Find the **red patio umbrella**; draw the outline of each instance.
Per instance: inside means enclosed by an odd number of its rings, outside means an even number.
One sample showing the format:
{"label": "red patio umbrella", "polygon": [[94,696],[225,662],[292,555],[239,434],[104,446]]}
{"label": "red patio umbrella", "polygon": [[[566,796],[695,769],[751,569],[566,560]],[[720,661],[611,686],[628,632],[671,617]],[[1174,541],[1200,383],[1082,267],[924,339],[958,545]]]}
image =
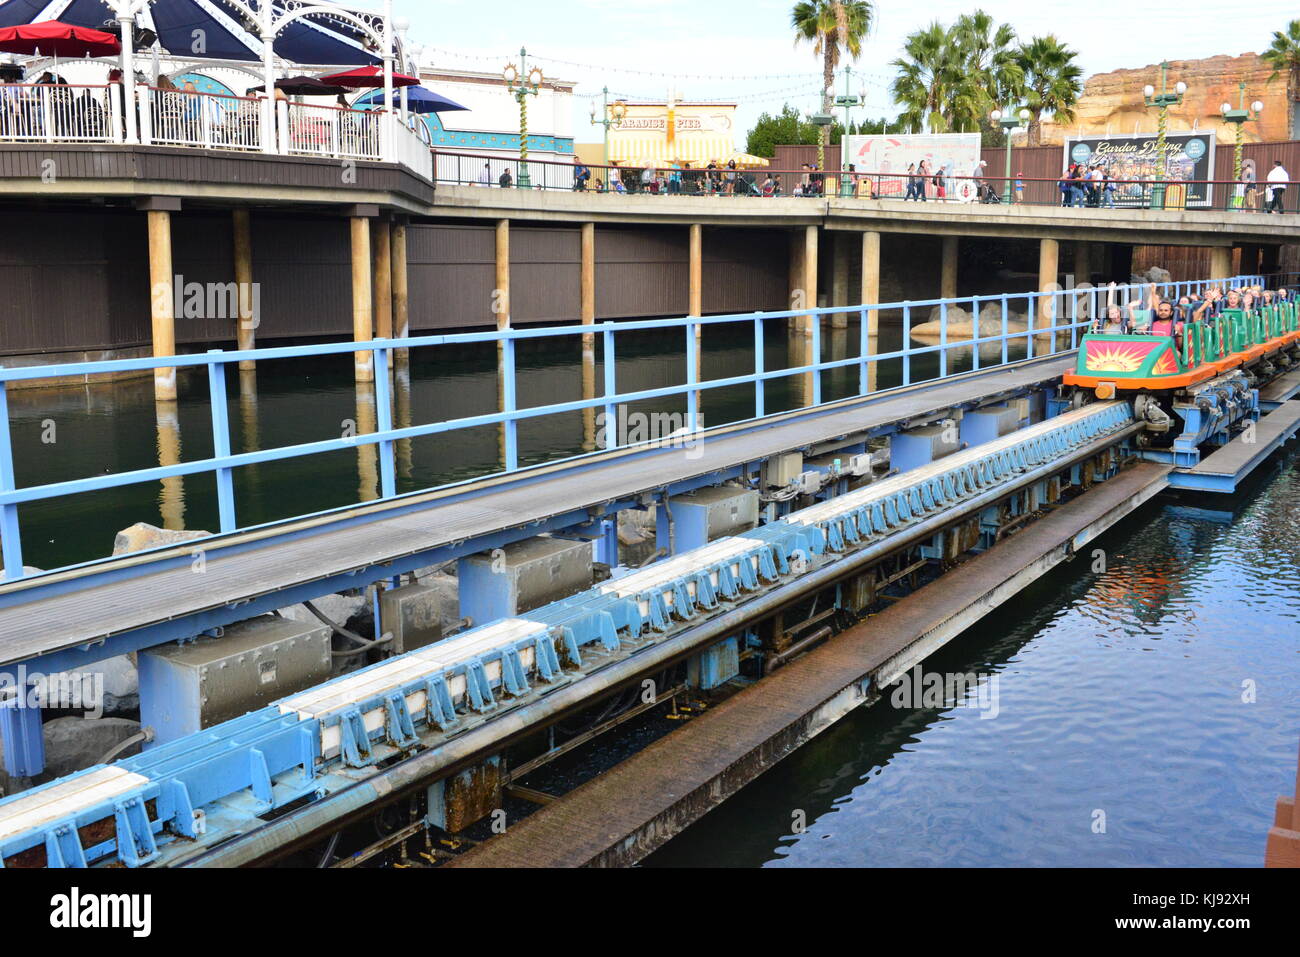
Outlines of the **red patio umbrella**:
{"label": "red patio umbrella", "polygon": [[39,53],[54,57],[95,57],[116,54],[122,49],[119,40],[111,34],[97,30],[56,21],[43,21],[35,23],[0,28],[0,52],[27,54]]}
{"label": "red patio umbrella", "polygon": [[[354,88],[379,88],[384,86],[383,68],[373,65],[319,77],[324,82]],[[420,79],[394,72],[392,76],[393,88],[418,85]]]}

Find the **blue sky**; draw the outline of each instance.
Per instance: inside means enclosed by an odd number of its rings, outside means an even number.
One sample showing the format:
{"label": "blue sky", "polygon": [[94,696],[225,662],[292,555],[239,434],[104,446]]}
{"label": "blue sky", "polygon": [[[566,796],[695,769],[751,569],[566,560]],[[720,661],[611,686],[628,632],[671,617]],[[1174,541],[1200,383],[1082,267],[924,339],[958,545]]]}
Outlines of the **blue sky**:
{"label": "blue sky", "polygon": [[[795,47],[789,27],[791,0],[748,0],[735,4],[681,0],[629,3],[589,0],[552,0],[548,4],[523,0],[439,0],[435,3],[394,0],[395,13],[411,21],[410,39],[425,45],[424,66],[495,71],[523,45],[539,57],[546,74],[577,81],[574,128],[578,141],[597,141],[599,128],[588,125],[589,97],[607,84],[612,92],[635,98],[662,100],[671,85],[687,100],[739,100],[738,130],[741,138],[762,111],[777,111],[786,100],[806,111],[817,104],[821,65],[809,46]],[[1086,74],[1158,62],[1164,58],[1191,58],[1266,50],[1273,32],[1300,15],[1295,3],[1275,0],[1230,3],[1225,0],[1089,0],[1067,15],[1056,3],[991,0],[978,5],[1001,22],[1009,22],[1022,37],[1055,32],[1078,51]],[[877,1],[877,26],[854,69],[864,75],[853,87],[864,86],[871,117],[895,113],[887,91],[890,60],[899,54],[906,35],[936,19],[947,24],[974,5],[956,0],[932,0],[923,4],[891,4]]]}

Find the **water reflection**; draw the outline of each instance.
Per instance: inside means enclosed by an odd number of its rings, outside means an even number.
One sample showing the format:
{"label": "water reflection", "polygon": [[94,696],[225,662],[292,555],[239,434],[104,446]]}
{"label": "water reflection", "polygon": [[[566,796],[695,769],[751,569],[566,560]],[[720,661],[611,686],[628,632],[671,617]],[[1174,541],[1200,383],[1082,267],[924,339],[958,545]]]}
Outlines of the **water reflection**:
{"label": "water reflection", "polygon": [[[157,460],[159,466],[166,467],[178,465],[181,460],[181,439],[180,420],[176,402],[158,401],[155,405],[156,414]],[[180,475],[162,479],[158,499],[163,528],[171,530],[184,530],[185,504],[184,481]]]}

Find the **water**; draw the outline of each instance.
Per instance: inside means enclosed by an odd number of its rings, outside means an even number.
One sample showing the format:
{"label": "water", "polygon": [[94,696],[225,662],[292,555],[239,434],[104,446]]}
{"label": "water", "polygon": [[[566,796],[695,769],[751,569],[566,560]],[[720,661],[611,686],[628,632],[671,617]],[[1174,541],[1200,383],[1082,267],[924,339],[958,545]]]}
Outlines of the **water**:
{"label": "water", "polygon": [[[971,707],[900,711],[886,700],[854,713],[797,752],[646,861],[649,866],[1260,866],[1276,795],[1293,791],[1300,729],[1300,453],[1292,452],[1254,493],[1238,499],[1233,514],[1200,511],[1173,497],[1150,504],[1099,540],[1108,568],[1095,575],[1083,557],[1047,576],[926,663],[926,671],[979,673],[998,678],[998,715],[988,719]],[[1223,510],[1230,500],[1214,499],[1193,503]],[[798,811],[808,823],[801,834],[791,825]]]}
{"label": "water", "polygon": [[[10,401],[17,482],[26,487],[212,457],[213,445],[206,369],[181,369],[178,376],[179,402],[156,406],[150,381],[137,380],[69,388],[14,391]],[[232,451],[267,449],[373,431],[375,424],[374,393],[354,386],[351,353],[338,356],[261,362],[252,377],[228,369],[227,389]],[[203,474],[45,500],[20,507],[25,564],[49,570],[110,555],[115,532],[139,521],[174,529],[218,529],[215,479]],[[374,445],[234,469],[238,524],[247,527],[377,498],[378,470]],[[498,411],[497,349],[491,344],[414,349],[408,373],[395,377],[394,420],[399,428]],[[400,442],[397,446],[397,490],[403,494],[493,473],[503,466],[500,427],[487,426]],[[520,341],[517,356],[520,409],[603,395],[604,361],[598,336],[595,363],[584,363],[579,337]],[[616,387],[621,394],[685,383],[685,329],[620,332],[616,341]],[[519,422],[519,463],[527,465],[593,452],[601,438],[598,411],[554,414]],[[753,373],[753,326],[749,322],[705,328],[701,344],[701,380],[720,379]],[[754,416],[755,389],[747,385],[706,391],[700,405],[703,425],[712,427]],[[808,364],[806,338],[788,334],[783,322],[768,322],[764,343],[764,369],[774,371]],[[812,390],[806,374],[767,380],[764,407],[769,414],[806,405]],[[858,356],[861,337],[856,320],[846,329],[824,329],[821,356],[827,361]],[[855,364],[822,373],[822,399],[828,401],[858,393],[859,368]],[[630,403],[627,411],[677,415],[675,428],[686,425],[684,396]],[[934,353],[910,358],[906,374],[915,383],[939,374],[939,359]],[[902,360],[879,362],[876,388],[896,386],[905,376]],[[898,351],[902,341],[901,324],[885,322],[879,352]],[[949,355],[948,372],[962,371],[972,364],[968,351]]]}

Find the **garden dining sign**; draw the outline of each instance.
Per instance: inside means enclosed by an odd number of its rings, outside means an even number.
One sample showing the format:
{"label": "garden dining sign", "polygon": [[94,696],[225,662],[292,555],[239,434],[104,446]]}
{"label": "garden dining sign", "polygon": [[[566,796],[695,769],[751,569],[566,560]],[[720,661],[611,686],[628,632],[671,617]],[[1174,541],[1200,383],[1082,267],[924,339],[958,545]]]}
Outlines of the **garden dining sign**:
{"label": "garden dining sign", "polygon": [[[1177,205],[1191,207],[1208,207],[1213,205],[1213,186],[1206,181],[1213,178],[1215,150],[1215,134],[1209,131],[1167,134],[1162,157],[1156,134],[1096,137],[1092,136],[1070,138],[1065,141],[1065,163],[1100,164],[1114,180],[1156,181],[1158,169],[1164,164],[1166,182],[1171,184],[1169,205],[1174,205],[1175,188],[1179,199]],[[1147,205],[1150,189],[1139,183],[1121,183],[1115,194],[1116,205],[1137,207]]]}

